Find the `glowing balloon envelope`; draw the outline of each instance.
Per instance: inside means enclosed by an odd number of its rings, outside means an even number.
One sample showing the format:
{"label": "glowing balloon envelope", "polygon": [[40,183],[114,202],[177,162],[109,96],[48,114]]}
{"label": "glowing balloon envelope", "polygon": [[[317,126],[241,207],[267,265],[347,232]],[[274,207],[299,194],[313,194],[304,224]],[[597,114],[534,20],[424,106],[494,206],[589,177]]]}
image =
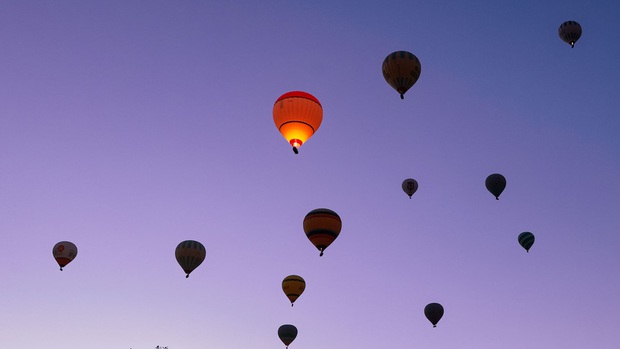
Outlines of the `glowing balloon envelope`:
{"label": "glowing balloon envelope", "polygon": [[383,75],[388,84],[394,88],[400,95],[401,99],[404,99],[404,94],[418,81],[421,71],[421,65],[419,59],[412,53],[405,51],[397,51],[388,55],[384,60],[382,66]]}
{"label": "glowing balloon envelope", "polygon": [[500,174],[496,173],[488,176],[485,181],[485,185],[488,191],[492,193],[495,197],[498,201],[500,195],[506,187],[506,180],[504,176]]}
{"label": "glowing balloon envelope", "polygon": [[323,116],[323,109],[317,98],[307,92],[299,91],[291,91],[280,96],[276,101],[273,108],[273,116],[274,122],[279,131],[284,137],[293,147],[294,153],[298,153],[297,148],[307,141],[319,128],[321,124]]}
{"label": "glowing balloon envelope", "polygon": [[580,37],[582,33],[582,29],[580,25],[575,21],[567,21],[562,23],[558,29],[558,33],[561,39],[565,42],[571,45],[573,49],[575,44]]}
{"label": "glowing balloon envelope", "polygon": [[411,200],[412,195],[416,192],[418,188],[418,184],[416,180],[411,178],[410,178],[403,180],[402,187],[403,191],[408,195]]}
{"label": "glowing balloon envelope", "polygon": [[187,240],[182,242],[176,247],[175,254],[176,259],[179,264],[182,268],[186,274],[186,278],[188,278],[190,273],[198,267],[204,260],[206,256],[206,251],[204,246],[200,242],[192,240]]}
{"label": "glowing balloon envelope", "polygon": [[285,344],[286,348],[293,342],[296,337],[298,333],[298,331],[296,327],[292,325],[288,324],[287,324],[280,326],[278,330],[278,335],[282,342]]}
{"label": "glowing balloon envelope", "polygon": [[530,232],[522,232],[518,237],[518,241],[521,246],[529,253],[529,250],[532,246],[535,241],[535,236]]}
{"label": "glowing balloon envelope", "polygon": [[301,276],[295,275],[286,276],[282,282],[282,288],[284,292],[290,301],[292,306],[296,299],[304,292],[306,285],[305,280]]}
{"label": "glowing balloon envelope", "polygon": [[320,252],[320,256],[322,256],[324,251],[338,236],[341,230],[342,224],[340,217],[336,212],[325,208],[321,208],[310,211],[305,217],[303,223],[303,227],[306,235],[311,242]]}
{"label": "glowing balloon envelope", "polygon": [[435,328],[437,324],[442,317],[444,313],[444,309],[442,305],[438,303],[430,303],[425,307],[424,312],[424,313],[426,317],[433,325]]}
{"label": "glowing balloon envelope", "polygon": [[77,255],[78,251],[76,245],[71,242],[67,241],[63,241],[56,243],[52,250],[53,256],[60,267],[61,272],[64,266],[70,263]]}

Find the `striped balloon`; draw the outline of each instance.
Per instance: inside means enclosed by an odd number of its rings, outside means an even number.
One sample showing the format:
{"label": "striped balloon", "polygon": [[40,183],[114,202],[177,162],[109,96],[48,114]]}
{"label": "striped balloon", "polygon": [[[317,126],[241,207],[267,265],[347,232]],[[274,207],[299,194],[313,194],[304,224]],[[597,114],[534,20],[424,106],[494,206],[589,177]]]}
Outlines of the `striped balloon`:
{"label": "striped balloon", "polygon": [[532,246],[535,241],[535,236],[530,232],[524,232],[520,234],[519,233],[518,240],[519,243],[529,254],[529,250]]}
{"label": "striped balloon", "polygon": [[306,215],[303,222],[303,227],[306,235],[311,242],[320,252],[320,256],[322,256],[324,251],[338,236],[341,230],[342,224],[341,220],[337,213],[331,210],[324,208],[320,208],[313,210]]}
{"label": "striped balloon", "polygon": [[292,306],[296,299],[304,292],[306,285],[305,280],[301,276],[295,275],[286,276],[282,282],[282,288],[284,292],[290,301]]}
{"label": "striped balloon", "polygon": [[61,272],[64,266],[70,263],[77,255],[78,251],[76,245],[71,242],[67,241],[63,241],[56,243],[52,250],[53,256],[60,267]]}
{"label": "striped balloon", "polygon": [[199,266],[204,260],[206,256],[206,251],[204,246],[200,242],[192,240],[187,240],[182,242],[176,247],[175,254],[176,259],[179,264],[182,268],[186,274],[186,278],[190,276],[188,275]]}
{"label": "striped balloon", "polygon": [[575,44],[580,37],[582,33],[582,29],[579,23],[575,21],[567,21],[562,23],[558,29],[558,33],[561,39],[565,42],[571,45],[573,49]]}
{"label": "striped balloon", "polygon": [[397,51],[388,55],[384,60],[382,66],[383,75],[388,84],[394,88],[400,95],[401,99],[404,99],[404,94],[418,81],[421,71],[421,65],[419,59],[412,53],[405,51]]}
{"label": "striped balloon", "polygon": [[291,91],[280,96],[276,101],[273,108],[273,119],[278,130],[291,145],[295,153],[299,153],[297,149],[313,135],[319,128],[321,124],[323,116],[323,109],[317,98],[310,94],[302,91]]}
{"label": "striped balloon", "polygon": [[282,342],[285,344],[286,348],[293,342],[296,337],[298,333],[298,332],[297,328],[293,325],[289,324],[285,324],[285,325],[280,326],[278,330],[278,335]]}

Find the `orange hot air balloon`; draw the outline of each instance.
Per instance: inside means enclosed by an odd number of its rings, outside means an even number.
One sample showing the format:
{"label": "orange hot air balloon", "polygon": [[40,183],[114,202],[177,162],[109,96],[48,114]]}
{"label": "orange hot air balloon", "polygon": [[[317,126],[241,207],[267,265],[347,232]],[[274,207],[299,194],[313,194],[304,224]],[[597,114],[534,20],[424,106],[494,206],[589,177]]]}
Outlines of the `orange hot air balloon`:
{"label": "orange hot air balloon", "polygon": [[318,129],[321,124],[323,116],[323,110],[321,105],[317,98],[310,94],[302,91],[292,91],[282,95],[276,100],[273,110],[273,117],[275,125],[283,136],[293,146],[293,150],[297,155],[298,151],[297,148],[307,141]]}

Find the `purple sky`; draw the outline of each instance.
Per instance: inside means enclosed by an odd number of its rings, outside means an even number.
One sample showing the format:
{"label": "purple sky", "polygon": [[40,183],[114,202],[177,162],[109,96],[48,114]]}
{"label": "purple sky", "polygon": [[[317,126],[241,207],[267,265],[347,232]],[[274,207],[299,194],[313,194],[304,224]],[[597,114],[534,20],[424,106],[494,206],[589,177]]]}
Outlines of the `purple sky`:
{"label": "purple sky", "polygon": [[[300,333],[289,349],[401,348],[450,349],[552,349],[617,349],[620,282],[620,140],[620,47],[617,42],[620,5],[615,1],[473,1],[246,1],[241,6],[215,1],[6,1],[0,4],[0,231],[5,247],[0,265],[0,343],[11,349],[121,348],[148,349],[160,345],[175,349],[214,348],[285,348],[276,335],[279,325],[293,323]],[[272,123],[272,104],[283,92],[305,90],[320,99],[325,115],[319,131],[295,155]],[[407,49],[420,59],[423,72],[403,101],[381,75],[381,63],[389,52]],[[337,211],[343,222],[342,233],[321,258],[304,234],[301,221],[308,212],[321,206]],[[187,238],[202,241],[208,253],[205,262],[187,279],[173,256],[176,245]],[[304,276],[308,287],[292,309],[281,288],[281,280],[290,273]],[[61,240],[73,241],[79,249],[78,257],[60,273],[50,251]],[[557,27],[566,20],[577,20],[584,33],[573,49],[558,38]],[[485,190],[484,179],[497,171],[509,182],[498,202]],[[446,314],[434,330],[423,314],[425,304],[441,302]],[[517,235],[525,230],[537,237],[529,254],[517,244]],[[401,189],[402,180],[415,177],[420,187],[411,200]]]}

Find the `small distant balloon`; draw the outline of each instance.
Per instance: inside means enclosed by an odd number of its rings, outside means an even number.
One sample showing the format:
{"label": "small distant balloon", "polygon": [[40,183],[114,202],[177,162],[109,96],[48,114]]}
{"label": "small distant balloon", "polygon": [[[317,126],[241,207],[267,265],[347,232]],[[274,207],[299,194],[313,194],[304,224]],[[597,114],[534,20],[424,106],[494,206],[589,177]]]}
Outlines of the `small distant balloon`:
{"label": "small distant balloon", "polygon": [[416,180],[411,178],[406,178],[402,183],[402,187],[403,191],[409,196],[410,200],[412,196],[418,189],[418,184]]}
{"label": "small distant balloon", "polygon": [[311,242],[320,252],[320,256],[322,256],[324,251],[338,236],[342,227],[342,223],[338,214],[330,209],[322,208],[318,208],[308,213],[303,220],[303,228],[307,237]]}
{"label": "small distant balloon", "polygon": [[558,29],[558,33],[561,39],[565,42],[571,45],[573,49],[575,44],[580,37],[582,33],[582,29],[579,23],[573,20],[562,23]]}
{"label": "small distant balloon", "polygon": [[278,335],[281,341],[285,344],[286,348],[293,342],[296,337],[298,333],[298,331],[296,327],[290,324],[286,324],[281,326],[280,326],[278,330]]}
{"label": "small distant balloon", "polygon": [[204,260],[206,256],[206,251],[204,246],[200,242],[192,240],[187,240],[182,242],[176,247],[175,254],[176,259],[179,264],[186,274],[186,278],[188,278],[191,272],[195,270]]}
{"label": "small distant balloon", "polygon": [[500,195],[506,187],[506,180],[504,176],[500,174],[496,173],[488,176],[485,181],[485,185],[488,191],[492,193],[495,197],[498,201]]}
{"label": "small distant balloon", "polygon": [[518,241],[521,246],[529,253],[529,250],[532,246],[535,241],[535,236],[530,232],[522,232],[518,237]]}
{"label": "small distant balloon", "polygon": [[383,75],[388,84],[394,88],[399,94],[402,100],[404,98],[404,94],[418,81],[421,71],[421,65],[419,59],[412,53],[405,51],[397,51],[388,55],[384,60],[382,66]]}
{"label": "small distant balloon", "polygon": [[433,325],[435,328],[437,324],[442,317],[444,313],[444,309],[442,305],[438,303],[429,303],[424,309],[424,313],[426,317]]}
{"label": "small distant balloon", "polygon": [[296,300],[304,291],[306,286],[306,282],[301,276],[295,275],[286,276],[282,282],[282,288],[285,294],[291,302],[291,307],[293,304]]}
{"label": "small distant balloon", "polygon": [[71,242],[67,241],[61,241],[54,245],[52,252],[53,256],[60,267],[61,272],[64,267],[72,261],[77,255],[78,251],[76,245]]}

